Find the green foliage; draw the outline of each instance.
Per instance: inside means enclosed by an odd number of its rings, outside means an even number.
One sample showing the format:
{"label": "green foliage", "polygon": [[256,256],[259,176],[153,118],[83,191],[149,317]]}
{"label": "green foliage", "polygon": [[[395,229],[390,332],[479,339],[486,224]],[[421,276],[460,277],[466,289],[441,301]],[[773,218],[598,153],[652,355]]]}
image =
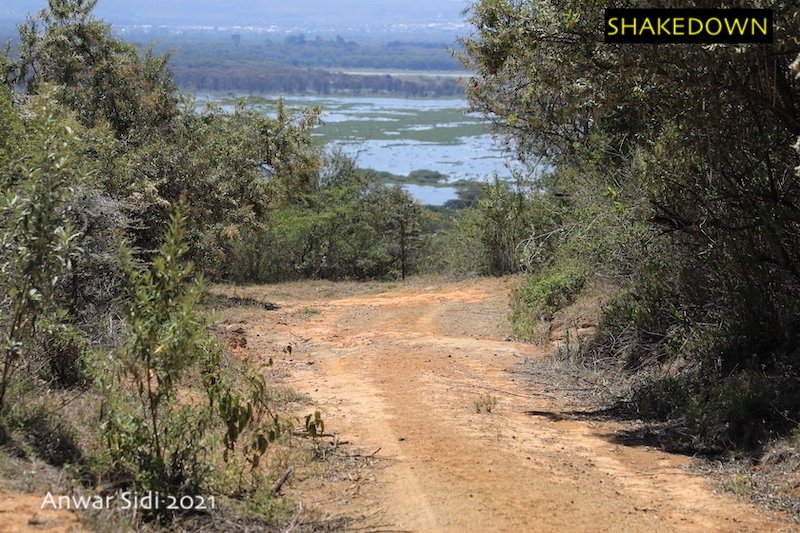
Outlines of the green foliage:
{"label": "green foliage", "polygon": [[[17,82],[27,83],[30,92],[37,92],[45,82],[58,85],[60,100],[77,112],[84,123],[90,126],[107,120],[119,135],[125,135],[137,121],[151,121],[160,125],[164,120],[156,121],[156,109],[143,109],[144,95],[134,94],[130,91],[154,72],[148,61],[137,65],[138,58],[134,50],[111,38],[109,27],[91,18],[91,12],[95,2],[58,0],[51,3],[51,7],[28,19],[20,28],[20,57]],[[164,102],[151,97],[152,102]]]}
{"label": "green foliage", "polygon": [[29,92],[37,92],[44,82],[58,85],[60,100],[76,112],[84,124],[92,126],[105,122],[109,123],[118,136],[136,142],[137,132],[156,130],[167,126],[177,113],[176,89],[166,69],[166,57],[157,57],[148,52],[142,58],[133,47],[111,37],[110,27],[93,18],[92,11],[97,1],[77,0],[52,0],[49,8],[28,19],[20,28],[19,72],[17,81],[27,83]]}
{"label": "green foliage", "polygon": [[83,387],[91,383],[93,377],[91,373],[91,347],[86,333],[69,323],[63,321],[48,324],[39,341],[45,352],[45,365],[40,374],[43,380],[59,387]]}
{"label": "green foliage", "polygon": [[496,180],[494,185],[487,187],[479,199],[477,208],[479,215],[477,223],[481,229],[480,240],[488,274],[495,275],[501,275],[517,271],[520,267],[518,256],[518,247],[524,237],[528,232],[526,216],[526,209],[527,205],[523,193],[511,191],[503,184]]}
{"label": "green foliage", "polygon": [[715,451],[736,448],[752,449],[761,446],[770,438],[792,429],[796,426],[787,415],[796,412],[800,405],[800,398],[797,394],[797,378],[787,374],[773,373],[767,374],[753,370],[746,370],[721,377],[691,372],[676,376],[651,380],[633,395],[632,404],[638,415],[647,420],[674,419],[682,420],[693,440],[690,444]]}
{"label": "green foliage", "polygon": [[[5,414],[8,389],[20,367],[31,363],[33,339],[39,331],[42,318],[56,311],[55,295],[71,265],[78,233],[68,224],[69,199],[74,187],[82,181],[85,171],[79,158],[75,156],[76,135],[69,122],[61,119],[58,106],[46,98],[39,100],[34,108],[37,118],[25,125],[25,134],[20,139],[8,140],[3,151],[4,165],[0,179],[4,185],[0,201],[0,278],[3,296],[0,300],[0,352],[2,359],[2,376],[0,380],[0,417]],[[15,122],[12,114],[9,122]]]}
{"label": "green foliage", "polygon": [[232,241],[233,258],[229,274],[232,280],[254,282],[291,280],[300,278],[363,279],[403,277],[413,269],[424,245],[422,208],[401,188],[380,186],[366,174],[355,168],[353,161],[335,153],[330,157],[310,191],[293,202],[272,210],[260,221],[251,225]]}
{"label": "green foliage", "polygon": [[484,186],[475,206],[462,209],[457,213],[451,229],[440,239],[438,252],[443,269],[447,272],[458,275],[471,274],[493,275],[497,276],[518,272],[524,268],[525,242],[529,237],[536,219],[536,200],[522,189],[511,189],[509,185],[496,179],[493,184]]}
{"label": "green foliage", "polygon": [[[280,102],[273,117],[239,104],[230,113],[210,106],[200,111],[192,100],[179,98],[163,57],[137,51],[112,36],[109,27],[92,18],[92,0],[52,0],[49,7],[21,26],[20,59],[0,58],[0,305],[0,440],[57,465],[72,464],[77,475],[113,479],[119,487],[181,495],[207,491],[238,496],[263,489],[262,458],[271,444],[287,433],[287,424],[278,417],[263,374],[226,360],[199,310],[203,284],[190,259],[211,276],[262,275],[284,251],[277,247],[324,244],[326,249],[289,266],[290,275],[378,276],[410,270],[419,245],[419,208],[402,191],[377,187],[350,167],[330,172],[321,168],[321,156],[307,132],[318,122],[318,108],[290,114]],[[74,395],[84,408],[100,407],[100,430],[57,410],[38,407]],[[275,237],[263,244],[248,238],[258,232]],[[23,84],[28,92],[14,93],[6,82]],[[242,268],[239,261],[253,257],[262,262]],[[310,423],[322,433],[319,416]]]}
{"label": "green foliage", "polygon": [[586,269],[579,265],[558,263],[526,278],[517,289],[514,294],[511,318],[515,333],[522,338],[530,339],[535,336],[536,325],[542,321],[552,320],[553,313],[562,308],[574,302],[587,283],[588,275]]}
{"label": "green foliage", "polygon": [[185,254],[185,214],[179,213],[172,220],[159,253],[153,260],[151,269],[145,269],[134,261],[129,251],[123,250],[125,272],[128,279],[124,300],[127,340],[117,357],[108,361],[109,368],[101,374],[101,394],[104,400],[101,416],[109,450],[116,467],[133,475],[131,482],[134,486],[153,490],[172,491],[176,494],[196,493],[207,473],[202,438],[213,422],[208,409],[197,409],[178,400],[178,390],[184,377],[202,361],[211,357],[215,347],[204,334],[205,326],[196,309],[202,295],[202,285],[190,282],[192,267],[181,260]]}
{"label": "green foliage", "polygon": [[391,259],[395,269],[399,268],[401,280],[406,278],[422,245],[422,207],[404,190],[397,184],[393,187],[377,188],[373,194],[374,211],[373,215],[379,234],[383,236],[387,253]]}
{"label": "green foliage", "polygon": [[[6,166],[10,149],[12,149],[12,145],[19,137],[21,133],[21,121],[12,103],[13,92],[11,88],[4,85],[0,84],[0,115],[3,119],[0,123],[0,163]],[[3,185],[7,185],[4,180]]]}
{"label": "green foliage", "polygon": [[[101,374],[102,418],[108,447],[114,467],[120,472],[132,476],[129,481],[134,487],[174,494],[196,494],[202,489],[211,469],[214,445],[209,441],[220,421],[224,428],[221,439],[227,460],[248,429],[252,429],[245,444],[238,450],[254,468],[280,430],[277,417],[269,413],[264,377],[253,375],[243,384],[237,384],[241,392],[233,392],[234,383],[221,363],[220,346],[208,335],[207,326],[198,309],[202,293],[202,281],[192,281],[193,266],[183,261],[185,254],[186,209],[182,206],[172,218],[159,252],[153,259],[150,268],[145,268],[134,261],[128,250],[122,250],[128,283],[124,291],[124,300],[127,340],[117,356],[107,362],[108,368]],[[206,400],[199,405],[196,397],[181,395],[193,375],[197,380],[202,376]]]}
{"label": "green foliage", "polygon": [[[633,192],[651,205],[650,222],[668,232],[676,272],[672,279],[683,283],[677,292],[683,308],[698,322],[707,322],[709,309],[730,309],[724,328],[733,328],[721,337],[746,333],[758,344],[773,344],[773,348],[760,349],[766,361],[798,340],[793,337],[800,298],[797,269],[794,205],[796,192],[793,168],[797,165],[788,143],[798,126],[797,84],[788,73],[788,57],[793,57],[796,8],[782,2],[768,2],[775,11],[778,30],[769,55],[763,47],[696,47],[688,50],[606,45],[592,39],[602,14],[579,0],[560,6],[544,0],[532,4],[487,0],[473,9],[479,37],[466,41],[467,61],[483,74],[473,81],[469,94],[474,104],[496,119],[498,125],[514,134],[523,156],[549,155],[560,167],[574,166],[596,133],[604,134],[615,151],[608,159],[607,173],[631,169],[621,187],[608,188],[609,200],[634,185]],[[737,349],[727,355],[735,366]]]}
{"label": "green foliage", "polygon": [[[211,407],[215,408],[225,427],[223,438],[224,452],[224,460],[228,462],[240,443],[239,452],[249,465],[252,473],[258,466],[261,458],[266,452],[269,445],[277,440],[285,429],[278,416],[274,414],[270,406],[270,399],[265,377],[256,373],[253,369],[249,369],[243,381],[238,383],[230,379],[225,372],[207,366],[204,378]],[[213,362],[217,369],[221,368],[218,360]],[[248,439],[241,439],[242,435],[247,435]]]}
{"label": "green foliage", "polygon": [[[168,57],[137,49],[112,36],[110,27],[92,17],[93,1],[58,0],[20,27],[19,61],[15,65],[15,82],[24,83],[31,95],[51,86],[55,99],[74,112],[86,130],[84,152],[96,162],[98,191],[85,202],[96,209],[98,195],[105,204],[113,203],[118,214],[109,218],[124,229],[135,248],[151,253],[158,247],[159,229],[168,221],[172,208],[184,193],[192,207],[189,256],[212,276],[226,275],[226,257],[232,252],[224,244],[269,209],[294,202],[302,194],[310,192],[319,172],[319,152],[312,144],[307,131],[318,122],[319,110],[314,108],[298,113],[289,113],[279,101],[274,118],[248,108],[241,101],[230,114],[212,106],[199,111],[193,100],[179,96],[167,67]],[[109,237],[95,244],[106,249]]]}
{"label": "green foliage", "polygon": [[[601,281],[623,290],[605,309],[598,338],[587,346],[599,356],[614,355],[630,368],[671,361],[697,366],[709,379],[691,384],[695,391],[681,408],[693,421],[694,434],[719,442],[719,420],[731,418],[730,442],[753,443],[749,428],[762,419],[780,427],[774,412],[781,403],[795,410],[790,393],[777,394],[770,402],[759,400],[757,380],[798,375],[794,355],[800,342],[800,235],[798,228],[797,154],[790,147],[800,132],[800,83],[789,71],[789,62],[798,55],[797,5],[780,0],[759,4],[775,12],[775,41],[770,45],[654,47],[606,44],[599,38],[603,11],[587,0],[550,1],[482,0],[470,10],[477,33],[464,41],[464,61],[478,73],[467,90],[473,107],[489,116],[500,130],[511,135],[523,160],[547,157],[557,171],[537,184],[555,211],[553,233],[533,232],[532,244],[546,243],[540,254],[534,245],[534,279],[553,264],[579,264]],[[703,415],[716,433],[703,433]],[[659,7],[696,7],[668,1]],[[644,2],[634,2],[626,7],[651,7]],[[746,435],[734,440],[738,430]]]}
{"label": "green foliage", "polygon": [[[170,207],[184,192],[192,207],[190,257],[213,277],[228,276],[230,246],[239,236],[260,229],[269,211],[294,203],[303,194],[313,189],[320,166],[318,149],[312,146],[308,133],[318,119],[319,109],[311,109],[298,113],[289,113],[279,101],[276,118],[248,108],[241,100],[231,113],[224,113],[218,108],[208,107],[199,113],[187,109],[176,139],[155,140],[147,149],[134,155],[131,172],[143,167],[151,176],[150,182],[156,185],[156,198],[146,201],[139,209],[147,227],[159,224],[165,217]],[[152,231],[146,231],[135,243],[145,249],[153,248]]]}

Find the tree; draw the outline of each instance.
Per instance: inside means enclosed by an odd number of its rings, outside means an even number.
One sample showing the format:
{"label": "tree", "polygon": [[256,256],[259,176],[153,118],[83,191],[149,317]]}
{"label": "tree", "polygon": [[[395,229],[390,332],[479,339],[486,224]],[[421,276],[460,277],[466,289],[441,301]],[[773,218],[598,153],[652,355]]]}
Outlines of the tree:
{"label": "tree", "polygon": [[150,255],[159,247],[159,228],[165,224],[183,193],[192,207],[190,257],[212,276],[220,277],[226,275],[229,240],[272,208],[291,203],[312,189],[320,168],[320,155],[307,133],[318,122],[319,108],[290,112],[280,100],[274,118],[239,102],[231,114],[213,105],[199,112],[193,99],[180,96],[168,68],[169,56],[157,56],[151,51],[141,53],[132,45],[113,37],[110,27],[92,16],[95,0],[51,0],[49,7],[20,25],[20,59],[13,67],[15,81],[25,83],[30,95],[52,85],[56,99],[76,114],[94,141],[85,150],[97,163],[99,188],[118,208],[134,247]]}
{"label": "tree", "polygon": [[90,127],[107,121],[119,137],[140,144],[152,131],[168,127],[178,114],[177,86],[173,83],[167,68],[168,56],[157,57],[151,51],[140,57],[135,47],[113,37],[109,26],[93,18],[92,11],[98,0],[49,0],[49,7],[20,25],[20,58],[15,82],[27,84],[28,93],[35,93],[43,83],[58,85],[60,100],[76,112],[84,124]]}
{"label": "tree", "polygon": [[405,279],[420,251],[423,244],[422,229],[422,207],[412,198],[410,194],[399,186],[383,187],[376,189],[371,200],[374,204],[372,208],[376,226],[385,239],[388,252],[393,259],[396,266],[399,262],[399,271],[401,279]]}

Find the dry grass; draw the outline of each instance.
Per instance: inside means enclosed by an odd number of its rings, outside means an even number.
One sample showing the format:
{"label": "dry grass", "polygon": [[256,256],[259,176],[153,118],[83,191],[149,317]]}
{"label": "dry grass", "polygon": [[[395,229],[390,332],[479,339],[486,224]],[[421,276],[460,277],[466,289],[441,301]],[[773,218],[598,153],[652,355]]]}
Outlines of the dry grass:
{"label": "dry grass", "polygon": [[713,478],[721,488],[747,501],[753,502],[768,509],[784,513],[796,524],[800,523],[800,432],[796,430],[792,435],[770,442],[758,457],[729,457],[705,460],[697,463],[696,470]]}
{"label": "dry grass", "polygon": [[573,406],[572,411],[561,415],[566,418],[587,419],[612,418],[623,423],[619,437],[621,441],[635,441],[679,453],[689,453],[695,456],[694,469],[713,478],[722,490],[769,509],[786,513],[793,522],[800,523],[800,428],[792,435],[769,443],[755,455],[712,457],[698,455],[690,435],[684,432],[680,421],[644,423],[626,406],[634,392],[656,377],[676,374],[675,365],[641,367],[638,371],[624,370],[619,358],[588,356],[585,349],[595,332],[603,303],[608,301],[614,294],[612,287],[593,287],[590,292],[582,296],[572,305],[557,312],[547,329],[552,354],[549,358],[523,361],[522,372],[530,381],[536,383],[536,391],[550,393],[566,398]]}
{"label": "dry grass", "polygon": [[477,414],[478,413],[490,413],[496,408],[498,401],[497,397],[488,394],[484,394],[479,397],[473,402],[473,406]]}
{"label": "dry grass", "polygon": [[357,282],[345,281],[335,282],[324,280],[311,280],[313,281],[290,282],[268,285],[243,285],[221,284],[209,288],[209,294],[230,298],[273,304],[279,306],[285,305],[287,301],[298,302],[309,302],[369,294],[376,294],[399,286],[399,282]]}
{"label": "dry grass", "polygon": [[411,276],[401,281],[345,281],[309,280],[261,285],[249,285],[217,284],[208,289],[209,294],[228,299],[250,300],[254,305],[263,304],[273,304],[281,307],[289,302],[306,305],[308,302],[332,300],[350,297],[378,294],[391,290],[401,288],[422,288],[439,284],[449,281],[444,276],[432,274]]}

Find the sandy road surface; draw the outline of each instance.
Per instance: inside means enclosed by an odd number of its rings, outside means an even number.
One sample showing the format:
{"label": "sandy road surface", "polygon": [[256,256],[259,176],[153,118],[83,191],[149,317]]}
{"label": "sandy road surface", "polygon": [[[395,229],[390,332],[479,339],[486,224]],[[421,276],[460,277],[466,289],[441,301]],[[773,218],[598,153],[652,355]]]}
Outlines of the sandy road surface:
{"label": "sandy road surface", "polygon": [[[376,450],[389,461],[375,475],[374,481],[356,494],[342,495],[342,501],[363,516],[373,516],[373,529],[397,531],[647,531],[795,531],[795,526],[715,491],[712,482],[688,471],[689,458],[642,447],[620,445],[613,437],[620,428],[613,423],[559,420],[558,413],[571,409],[560,395],[527,380],[518,370],[523,359],[544,356],[540,347],[507,341],[508,291],[513,280],[484,279],[429,286],[417,284],[344,293],[332,284],[313,287],[298,284],[244,289],[249,296],[279,304],[282,309],[243,324],[250,350],[274,357],[277,368],[287,369],[290,386],[309,394],[323,410],[327,429],[367,451]],[[476,412],[475,402],[490,396],[498,401],[491,413]],[[290,354],[281,351],[289,342],[293,348]]]}
{"label": "sandy road surface", "polygon": [[49,507],[42,509],[43,496],[22,494],[16,492],[0,491],[0,533],[42,532],[53,533],[86,533],[85,529],[80,525],[78,513],[74,511],[53,509]]}

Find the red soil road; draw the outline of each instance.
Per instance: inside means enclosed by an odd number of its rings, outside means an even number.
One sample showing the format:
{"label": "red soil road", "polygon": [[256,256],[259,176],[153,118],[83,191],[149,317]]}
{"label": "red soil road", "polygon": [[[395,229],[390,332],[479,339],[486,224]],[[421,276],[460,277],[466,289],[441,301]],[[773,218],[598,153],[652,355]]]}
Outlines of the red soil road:
{"label": "red soil road", "polygon": [[0,533],[36,532],[57,533],[83,533],[87,531],[79,525],[79,516],[76,511],[53,509],[47,506],[42,510],[43,495],[32,495],[6,491],[2,490],[0,494]]}
{"label": "red soil road", "polygon": [[[326,429],[370,452],[389,458],[388,466],[376,470],[374,482],[342,500],[356,516],[372,516],[372,526],[394,531],[447,532],[526,531],[732,531],[795,531],[797,526],[716,490],[711,481],[689,471],[690,459],[645,447],[627,446],[613,442],[620,423],[561,420],[556,415],[572,408],[565,399],[546,384],[535,384],[518,371],[523,360],[546,356],[541,347],[502,340],[508,335],[508,293],[515,280],[506,278],[426,285],[416,282],[407,285],[293,284],[222,290],[279,304],[280,310],[249,315],[243,326],[250,352],[273,357],[276,367],[287,371],[289,385],[310,395],[323,412]],[[490,413],[476,413],[475,402],[490,395],[498,401]],[[314,496],[300,492],[295,497],[310,499]],[[290,342],[292,353],[281,351]]]}

